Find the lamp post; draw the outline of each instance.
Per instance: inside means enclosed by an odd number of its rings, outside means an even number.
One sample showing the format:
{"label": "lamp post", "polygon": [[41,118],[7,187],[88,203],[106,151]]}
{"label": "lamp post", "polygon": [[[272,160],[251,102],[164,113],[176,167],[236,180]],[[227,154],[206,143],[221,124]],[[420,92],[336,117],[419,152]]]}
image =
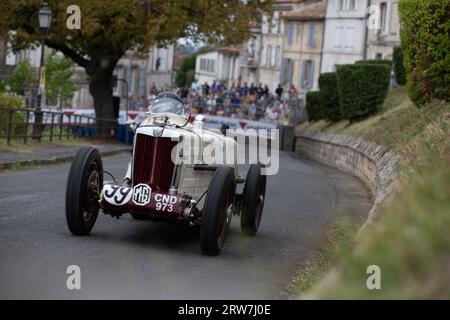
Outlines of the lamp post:
{"label": "lamp post", "polygon": [[35,125],[33,129],[33,136],[39,139],[41,138],[42,130],[42,109],[45,105],[45,56],[44,58],[45,50],[45,42],[47,35],[49,29],[52,21],[52,12],[46,2],[40,9],[38,13],[40,32],[41,30],[41,57],[40,61],[39,84],[39,96],[38,103],[36,107],[35,118]]}

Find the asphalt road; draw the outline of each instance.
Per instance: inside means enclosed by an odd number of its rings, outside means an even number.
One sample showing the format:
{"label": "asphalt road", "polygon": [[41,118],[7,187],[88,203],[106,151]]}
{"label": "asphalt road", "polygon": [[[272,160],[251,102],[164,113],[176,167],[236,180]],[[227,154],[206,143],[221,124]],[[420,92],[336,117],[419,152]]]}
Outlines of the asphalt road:
{"label": "asphalt road", "polygon": [[[20,298],[91,299],[262,299],[285,298],[287,285],[302,265],[313,258],[325,234],[326,229],[335,214],[348,214],[362,220],[370,205],[366,191],[356,179],[330,168],[300,159],[295,154],[281,153],[280,171],[277,175],[269,177],[265,207],[260,229],[256,237],[241,236],[238,217],[234,217],[224,249],[219,257],[209,257],[200,255],[198,230],[177,226],[132,220],[128,214],[119,220],[100,214],[92,233],[89,237],[75,237],[70,234],[65,223],[64,204],[65,189],[69,164],[18,171],[0,172],[0,299]],[[68,290],[66,286],[66,270],[69,265],[78,265],[81,270],[81,290]],[[104,160],[106,169],[119,177],[123,176],[128,157],[123,155]]]}

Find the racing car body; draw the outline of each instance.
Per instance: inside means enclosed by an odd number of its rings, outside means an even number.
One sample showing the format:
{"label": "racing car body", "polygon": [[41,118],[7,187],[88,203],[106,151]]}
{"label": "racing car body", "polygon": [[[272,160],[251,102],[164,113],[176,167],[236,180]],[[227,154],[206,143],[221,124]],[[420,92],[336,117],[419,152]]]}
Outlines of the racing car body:
{"label": "racing car body", "polygon": [[[245,234],[254,235],[258,231],[264,204],[266,177],[261,174],[261,164],[251,164],[245,180],[238,175],[237,156],[237,146],[235,140],[222,134],[205,130],[203,116],[197,116],[191,125],[184,113],[185,107],[181,99],[172,93],[166,93],[158,96],[151,108],[146,119],[137,127],[133,122],[129,124],[135,135],[131,158],[123,182],[119,183],[115,181],[103,182],[105,174],[110,174],[103,170],[103,164],[98,150],[91,148],[81,148],[73,161],[69,175],[66,193],[66,216],[69,229],[74,235],[88,235],[93,228],[99,211],[117,217],[129,212],[135,219],[182,223],[189,225],[200,225],[200,240],[202,253],[210,255],[218,254],[222,248],[227,230],[233,214],[241,215],[241,227]],[[245,183],[243,194],[236,193],[237,183]]]}

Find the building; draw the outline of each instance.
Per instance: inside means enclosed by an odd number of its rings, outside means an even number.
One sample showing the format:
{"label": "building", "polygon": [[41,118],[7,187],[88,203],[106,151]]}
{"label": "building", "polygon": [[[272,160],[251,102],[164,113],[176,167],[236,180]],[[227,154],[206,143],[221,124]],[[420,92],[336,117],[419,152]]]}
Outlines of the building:
{"label": "building", "polygon": [[328,0],[326,11],[326,16],[324,40],[322,63],[321,68],[321,72],[332,72],[336,70],[336,65],[343,64],[351,64],[358,60],[364,60],[366,53],[367,32],[366,21],[366,15],[368,4],[368,0]]}
{"label": "building", "polygon": [[285,30],[283,40],[283,56],[280,73],[280,83],[287,88],[290,84],[294,85],[300,95],[305,95],[309,90],[318,90],[318,78],[320,73],[324,28],[326,1],[320,0],[316,1],[305,1],[295,10],[285,13],[282,17],[285,22]]}
{"label": "building", "polygon": [[[172,88],[175,75],[173,68],[174,61],[175,45],[169,45],[166,47],[151,47],[147,54],[141,54],[132,50],[127,51],[123,57],[118,62],[114,73],[118,80],[117,85],[113,91],[113,95],[121,97],[121,109],[125,108],[126,104],[126,97],[129,96],[129,104],[133,109],[133,101],[146,98],[149,94],[150,88],[154,84],[158,90],[163,90]],[[74,75],[72,79],[78,85],[79,89],[74,95],[72,102],[72,108],[84,108],[89,109],[93,108],[93,99],[89,92],[89,78],[82,68],[76,66]]]}
{"label": "building", "polygon": [[396,46],[400,46],[400,24],[398,10],[398,0],[370,0],[370,6],[378,6],[378,11],[373,11],[379,13],[378,17],[375,17],[375,23],[376,25],[368,30],[367,43],[367,48],[366,59],[392,59],[393,48]]}
{"label": "building", "polygon": [[231,45],[230,47],[222,47],[210,52],[198,54],[196,58],[196,62],[195,79],[201,84],[207,82],[210,84],[214,81],[219,82],[223,82],[228,86],[239,81],[239,55],[240,49]]}
{"label": "building", "polygon": [[285,22],[281,17],[286,13],[295,9],[303,0],[275,0],[273,17],[264,16],[261,26],[254,25],[252,29],[252,35],[250,39],[242,49],[240,55],[240,77],[241,83],[245,82],[249,85],[252,83],[257,84],[267,84],[273,92],[280,82],[280,73],[282,57],[283,37],[285,29]]}

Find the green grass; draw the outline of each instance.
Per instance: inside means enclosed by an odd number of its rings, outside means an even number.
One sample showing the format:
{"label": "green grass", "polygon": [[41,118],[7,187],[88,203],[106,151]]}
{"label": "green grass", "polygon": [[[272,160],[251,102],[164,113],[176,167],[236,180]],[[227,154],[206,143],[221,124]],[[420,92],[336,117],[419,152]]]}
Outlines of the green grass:
{"label": "green grass", "polygon": [[[326,299],[433,299],[450,298],[450,107],[448,102],[435,101],[419,109],[413,106],[408,97],[405,88],[398,88],[389,94],[381,111],[372,117],[351,125],[342,122],[331,124],[323,121],[312,124],[304,124],[299,130],[310,129],[360,136],[378,143],[400,155],[402,159],[400,169],[400,183],[393,196],[393,200],[383,205],[379,210],[380,218],[367,228],[361,235],[350,250],[338,241],[325,243],[316,262],[312,262],[308,268],[299,274],[300,280],[294,282],[293,296],[307,292],[315,297]],[[378,265],[381,270],[381,290],[368,290],[366,284],[367,277],[366,270],[369,265]],[[316,286],[317,282],[332,268],[338,271],[333,279],[324,285]],[[339,232],[347,235],[352,233],[349,228],[338,226]]]}

